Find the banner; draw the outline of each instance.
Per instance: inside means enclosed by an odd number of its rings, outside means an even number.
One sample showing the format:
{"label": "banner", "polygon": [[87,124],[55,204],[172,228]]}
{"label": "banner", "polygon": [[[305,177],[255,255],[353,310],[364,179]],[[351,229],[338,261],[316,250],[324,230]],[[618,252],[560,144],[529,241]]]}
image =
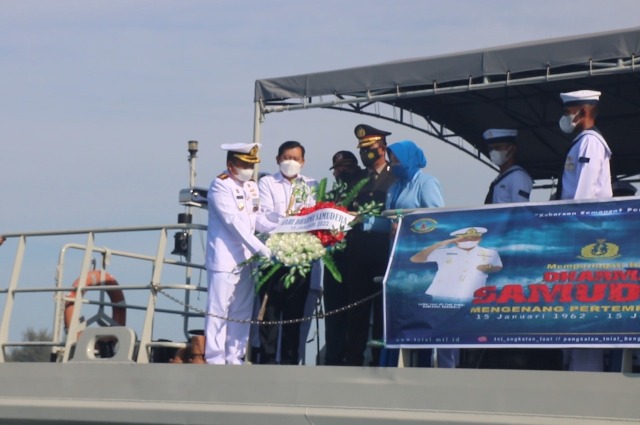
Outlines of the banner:
{"label": "banner", "polygon": [[390,347],[574,347],[640,347],[640,198],[617,198],[609,201],[570,201],[489,206],[468,210],[423,210],[403,217],[398,228],[384,282],[385,324],[385,343]]}
{"label": "banner", "polygon": [[332,208],[322,208],[306,215],[292,216],[286,217],[281,220],[273,233],[298,233],[319,230],[346,231],[350,230],[348,223],[354,220],[354,216],[346,212]]}

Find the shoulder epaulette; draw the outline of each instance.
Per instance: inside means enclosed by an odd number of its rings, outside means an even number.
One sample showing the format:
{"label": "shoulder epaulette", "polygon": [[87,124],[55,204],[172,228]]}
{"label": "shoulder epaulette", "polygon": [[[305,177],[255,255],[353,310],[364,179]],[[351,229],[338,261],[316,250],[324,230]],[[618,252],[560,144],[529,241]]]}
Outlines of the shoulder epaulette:
{"label": "shoulder epaulette", "polygon": [[228,178],[230,176],[226,173],[222,173],[217,176],[217,178],[218,178],[222,180],[224,180]]}

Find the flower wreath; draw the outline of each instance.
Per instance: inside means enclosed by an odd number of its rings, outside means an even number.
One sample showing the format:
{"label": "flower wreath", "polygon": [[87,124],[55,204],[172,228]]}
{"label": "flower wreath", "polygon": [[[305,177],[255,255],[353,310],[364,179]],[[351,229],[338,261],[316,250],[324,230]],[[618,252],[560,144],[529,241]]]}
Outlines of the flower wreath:
{"label": "flower wreath", "polygon": [[[297,276],[306,277],[311,270],[313,261],[321,259],[328,270],[337,282],[342,282],[342,276],[333,259],[333,252],[344,249],[346,245],[345,237],[349,227],[341,226],[340,228],[322,229],[313,229],[303,232],[275,233],[271,234],[265,243],[272,253],[272,258],[266,258],[256,254],[247,261],[256,265],[253,271],[257,283],[256,291],[279,270],[283,267],[287,267],[289,271],[284,277],[284,287],[289,288]],[[303,208],[294,216],[306,216],[322,210],[332,210],[341,214],[347,213],[347,206],[351,205],[358,193],[370,180],[367,176],[348,190],[345,183],[336,182],[330,192],[326,192],[327,178],[322,179],[315,191],[316,205]],[[380,203],[371,202],[357,207],[356,216],[348,223],[354,225],[362,215],[379,215],[382,207]]]}

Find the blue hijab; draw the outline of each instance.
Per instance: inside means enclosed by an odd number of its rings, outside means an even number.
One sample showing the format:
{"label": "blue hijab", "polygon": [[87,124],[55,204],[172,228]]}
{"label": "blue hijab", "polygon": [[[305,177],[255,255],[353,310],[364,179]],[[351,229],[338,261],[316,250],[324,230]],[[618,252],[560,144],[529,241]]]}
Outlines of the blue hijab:
{"label": "blue hijab", "polygon": [[422,150],[412,141],[406,140],[392,144],[387,149],[392,152],[400,163],[392,166],[392,173],[402,181],[405,182],[409,181],[420,169],[425,167],[427,163],[427,160]]}

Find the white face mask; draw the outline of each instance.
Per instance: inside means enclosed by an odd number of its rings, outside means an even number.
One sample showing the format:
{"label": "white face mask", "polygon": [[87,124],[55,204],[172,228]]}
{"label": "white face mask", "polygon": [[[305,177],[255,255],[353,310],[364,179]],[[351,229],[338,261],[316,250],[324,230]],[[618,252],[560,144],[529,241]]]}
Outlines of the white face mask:
{"label": "white face mask", "polygon": [[296,177],[299,173],[302,167],[302,164],[294,160],[285,160],[281,161],[279,165],[281,173],[286,177]]}
{"label": "white face mask", "polygon": [[463,241],[458,243],[457,242],[457,246],[460,248],[465,249],[470,249],[476,247],[479,243],[479,241]]}
{"label": "white face mask", "polygon": [[507,161],[510,157],[509,151],[505,150],[502,151],[498,150],[491,150],[489,153],[490,159],[494,164],[500,167],[501,166]]}
{"label": "white face mask", "polygon": [[577,124],[573,121],[577,114],[577,113],[573,114],[564,115],[560,118],[559,122],[559,126],[562,131],[567,134],[569,134],[573,133],[574,129],[575,129]]}
{"label": "white face mask", "polygon": [[249,181],[253,177],[254,171],[253,169],[248,169],[236,168],[236,172],[234,173],[234,177],[238,180],[244,182]]}

